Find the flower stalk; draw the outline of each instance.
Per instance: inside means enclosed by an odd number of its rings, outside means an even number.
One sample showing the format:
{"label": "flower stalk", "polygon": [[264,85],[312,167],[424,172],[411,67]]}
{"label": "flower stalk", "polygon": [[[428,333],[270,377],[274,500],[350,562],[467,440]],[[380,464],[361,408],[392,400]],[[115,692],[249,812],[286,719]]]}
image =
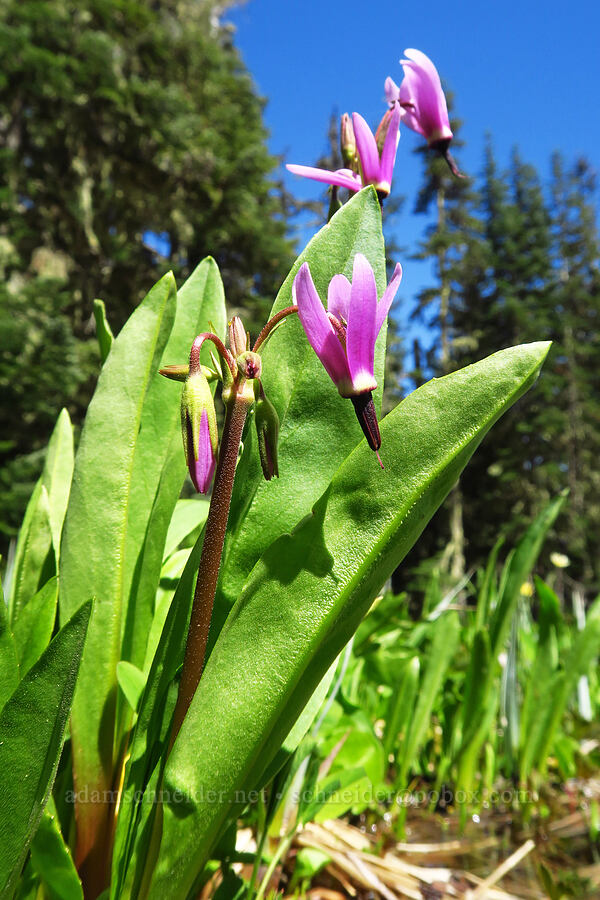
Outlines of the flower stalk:
{"label": "flower stalk", "polygon": [[249,400],[244,379],[227,407],[219,457],[206,525],[204,541],[199,566],[177,701],[175,709],[170,741],[172,747],[191,703],[204,667],[206,650],[230,507],[237,460],[246,416],[253,400]]}

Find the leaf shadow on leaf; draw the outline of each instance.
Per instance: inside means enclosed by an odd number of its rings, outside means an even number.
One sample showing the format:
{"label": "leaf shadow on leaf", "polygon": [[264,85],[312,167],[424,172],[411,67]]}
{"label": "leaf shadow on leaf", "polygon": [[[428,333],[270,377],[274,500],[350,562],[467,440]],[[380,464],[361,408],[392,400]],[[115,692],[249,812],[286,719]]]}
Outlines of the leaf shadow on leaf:
{"label": "leaf shadow on leaf", "polygon": [[263,557],[263,562],[271,579],[285,586],[291,584],[302,570],[306,570],[320,578],[332,573],[334,558],[327,548],[323,527],[330,494],[330,486],[316,503],[311,513],[300,521],[292,533],[283,535],[274,542]]}

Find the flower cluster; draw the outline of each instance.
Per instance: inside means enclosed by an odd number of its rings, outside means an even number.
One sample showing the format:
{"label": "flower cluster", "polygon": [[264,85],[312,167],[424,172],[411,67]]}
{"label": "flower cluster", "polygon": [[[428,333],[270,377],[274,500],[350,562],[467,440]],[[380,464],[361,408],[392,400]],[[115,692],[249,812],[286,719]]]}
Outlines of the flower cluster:
{"label": "flower cluster", "polygon": [[449,122],[447,104],[438,73],[432,61],[419,50],[407,49],[401,63],[405,75],[399,88],[389,76],[385,83],[385,92],[390,108],[383,117],[374,136],[363,117],[354,111],[351,121],[347,114],[342,115],[341,130],[341,152],[346,167],[333,171],[300,165],[286,165],[289,172],[355,192],[367,185],[373,185],[382,201],[390,193],[392,177],[400,134],[400,122],[426,138],[428,145],[444,156],[455,176],[460,174],[448,150],[453,136]]}

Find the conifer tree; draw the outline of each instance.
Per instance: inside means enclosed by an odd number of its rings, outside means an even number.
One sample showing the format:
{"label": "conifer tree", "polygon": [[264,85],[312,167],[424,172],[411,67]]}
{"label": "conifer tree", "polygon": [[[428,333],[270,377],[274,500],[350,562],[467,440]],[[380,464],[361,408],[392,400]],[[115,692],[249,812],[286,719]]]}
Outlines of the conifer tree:
{"label": "conifer tree", "polygon": [[558,152],[552,159],[552,179],[551,183],[553,224],[554,300],[556,316],[556,369],[559,382],[548,402],[546,427],[553,431],[561,483],[569,489],[566,548],[573,562],[568,572],[587,586],[599,577],[598,549],[600,529],[600,479],[597,462],[600,451],[600,376],[598,372],[598,325],[600,318],[600,244],[595,212],[596,192],[595,176],[588,162],[580,158],[569,168]]}
{"label": "conifer tree", "polygon": [[[427,320],[435,337],[427,352],[428,366],[433,375],[446,375],[456,367],[456,357],[470,337],[460,332],[458,321],[460,315],[462,262],[472,242],[479,237],[479,224],[473,212],[476,199],[471,179],[454,176],[443,159],[424,146],[417,149],[417,153],[423,156],[424,171],[423,180],[416,199],[415,212],[419,214],[433,214],[435,218],[414,258],[422,260],[433,260],[436,279],[435,284],[421,291],[418,296],[415,314]],[[462,492],[458,484],[450,495],[443,513],[437,517],[437,542],[445,546],[440,564],[455,580],[463,576],[465,565],[465,551]],[[463,146],[458,136],[460,122],[452,120],[452,129],[454,133],[453,148]],[[450,110],[452,104],[448,96]]]}
{"label": "conifer tree", "polygon": [[[482,196],[482,215],[486,250],[484,282],[479,292],[465,296],[465,324],[472,320],[474,327],[474,357],[480,358],[501,348],[523,342],[552,339],[554,332],[553,324],[551,238],[550,219],[539,178],[534,168],[521,160],[517,151],[513,152],[509,173],[499,174],[490,142],[486,148]],[[545,408],[545,394],[551,375],[546,364],[540,383],[497,430],[492,440],[484,441],[472,468],[463,478],[470,559],[479,561],[487,555],[499,535],[508,531],[518,533],[536,510],[552,493],[544,466],[550,465],[547,430],[541,427]],[[470,353],[460,359],[461,364],[472,361]],[[472,286],[472,276],[464,281]]]}

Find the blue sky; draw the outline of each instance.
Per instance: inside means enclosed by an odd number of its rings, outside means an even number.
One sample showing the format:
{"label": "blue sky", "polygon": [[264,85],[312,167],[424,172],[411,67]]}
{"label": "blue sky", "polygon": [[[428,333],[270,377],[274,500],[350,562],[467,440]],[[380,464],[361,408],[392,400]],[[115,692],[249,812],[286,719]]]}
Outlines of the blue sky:
{"label": "blue sky", "polygon": [[[227,13],[226,19],[236,25],[235,41],[261,95],[266,99],[265,121],[270,133],[270,149],[286,161],[311,165],[326,148],[326,131],[332,110],[360,112],[374,127],[385,110],[383,84],[389,74],[399,83],[402,72],[398,62],[405,47],[416,47],[431,56],[445,84],[454,92],[456,114],[465,123],[461,135],[467,145],[456,155],[462,169],[472,175],[481,171],[485,132],[491,132],[499,164],[507,165],[511,149],[517,143],[523,157],[547,176],[551,151],[559,149],[569,158],[584,154],[597,166],[600,156],[600,105],[597,98],[600,81],[600,7],[593,0],[498,2],[494,0],[415,3],[326,0],[251,0],[245,5]],[[398,151],[393,189],[406,196],[405,211],[395,226],[395,236],[399,243],[413,250],[427,222],[410,214],[420,176],[418,159],[410,152],[421,138],[404,127]],[[405,274],[395,315],[406,318],[416,291],[428,281],[427,267],[402,258]],[[285,173],[286,185],[300,198],[320,197],[320,185]]]}

